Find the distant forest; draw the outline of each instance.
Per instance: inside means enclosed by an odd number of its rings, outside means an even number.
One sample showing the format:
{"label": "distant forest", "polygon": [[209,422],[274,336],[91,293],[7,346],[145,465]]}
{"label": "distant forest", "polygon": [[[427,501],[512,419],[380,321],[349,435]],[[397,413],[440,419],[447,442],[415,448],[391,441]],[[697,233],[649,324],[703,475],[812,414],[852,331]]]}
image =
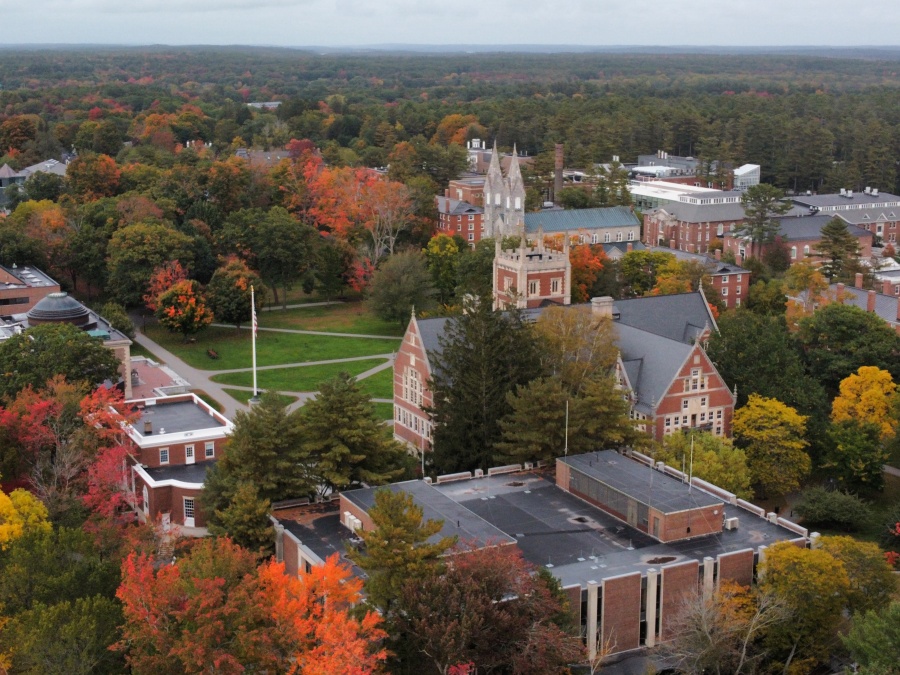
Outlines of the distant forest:
{"label": "distant forest", "polygon": [[[829,58],[821,55],[741,53],[709,54],[483,53],[467,54],[379,53],[317,54],[309,51],[269,48],[101,48],[0,50],[0,123],[23,114],[39,117],[43,139],[12,160],[19,164],[62,149],[96,150],[117,156],[107,146],[116,139],[136,141],[148,114],[179,114],[187,104],[202,111],[173,129],[176,141],[202,140],[223,151],[239,137],[246,146],[278,147],[292,138],[312,140],[331,164],[386,166],[396,144],[407,141],[447,144],[479,136],[531,155],[544,153],[560,142],[565,145],[568,167],[581,168],[619,156],[624,163],[660,149],[676,154],[762,165],[762,179],[792,191],[871,187],[897,192],[900,149],[900,63],[894,50],[837,50],[866,58]],[[247,101],[283,101],[276,113],[248,111]],[[82,127],[101,120],[109,127],[94,149],[95,126]],[[153,163],[152,158],[119,153],[117,161]],[[460,116],[463,126],[445,123],[449,116]]]}

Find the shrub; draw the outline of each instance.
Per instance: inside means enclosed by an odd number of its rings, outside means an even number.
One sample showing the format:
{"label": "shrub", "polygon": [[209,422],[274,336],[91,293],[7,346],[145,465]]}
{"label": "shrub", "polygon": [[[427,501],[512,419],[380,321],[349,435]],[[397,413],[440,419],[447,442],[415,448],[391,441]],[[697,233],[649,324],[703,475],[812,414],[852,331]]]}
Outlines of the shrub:
{"label": "shrub", "polygon": [[872,517],[871,509],[866,502],[855,495],[839,491],[830,491],[822,487],[813,487],[804,491],[794,510],[803,518],[804,524],[826,526],[850,532],[857,531],[865,527]]}

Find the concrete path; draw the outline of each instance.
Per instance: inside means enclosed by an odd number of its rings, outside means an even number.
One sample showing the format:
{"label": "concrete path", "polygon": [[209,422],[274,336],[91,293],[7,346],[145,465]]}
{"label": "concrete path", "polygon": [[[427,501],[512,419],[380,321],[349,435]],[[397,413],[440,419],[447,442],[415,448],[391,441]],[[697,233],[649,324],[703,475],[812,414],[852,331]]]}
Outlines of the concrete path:
{"label": "concrete path", "polygon": [[344,301],[321,301],[311,303],[289,304],[285,307],[279,304],[272,306],[266,306],[260,309],[259,312],[272,311],[280,311],[286,309],[296,309],[303,308],[327,306],[329,305],[344,304]]}
{"label": "concrete path", "polygon": [[883,472],[896,477],[900,477],[900,469],[887,465],[883,465]]}
{"label": "concrete path", "polygon": [[[252,367],[220,370],[202,370],[194,367],[160,345],[142,332],[138,332],[134,340],[155,355],[168,366],[191,384],[191,388],[203,390],[222,405],[224,414],[231,420],[239,410],[247,410],[248,406],[235,400],[225,389],[233,389],[243,391],[253,391],[252,387],[233,385],[223,385],[211,379],[217,375],[231,373],[252,372]],[[297,368],[376,359],[385,359],[384,363],[380,364],[361,373],[356,379],[361,380],[392,367],[396,352],[327,360],[258,366],[257,371]],[[258,329],[275,332],[304,334],[337,337],[360,337],[368,339],[397,340],[387,336],[365,335],[261,327]],[[315,396],[317,392],[277,391],[276,393],[298,398],[287,408],[292,411],[302,406],[307,401]],[[338,301],[287,306],[291,308],[301,308],[337,304],[342,304]],[[376,402],[392,403],[392,399],[377,399],[371,399]],[[214,326],[233,327],[225,324],[213,324]],[[270,311],[281,309],[281,306],[268,309]],[[135,320],[135,326],[141,325]],[[250,330],[249,326],[241,327]]]}

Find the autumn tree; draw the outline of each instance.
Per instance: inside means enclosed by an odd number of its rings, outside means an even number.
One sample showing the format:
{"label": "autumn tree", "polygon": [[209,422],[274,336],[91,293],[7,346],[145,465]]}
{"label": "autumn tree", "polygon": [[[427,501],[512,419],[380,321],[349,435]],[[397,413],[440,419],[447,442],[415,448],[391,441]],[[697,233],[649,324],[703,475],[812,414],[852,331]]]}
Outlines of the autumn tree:
{"label": "autumn tree", "polygon": [[399,235],[408,228],[412,220],[413,206],[408,189],[401,183],[382,179],[366,184],[362,199],[367,207],[364,225],[371,238],[371,258],[376,264],[383,255],[394,255],[396,243]]}
{"label": "autumn tree", "polygon": [[606,257],[601,245],[581,245],[570,247],[569,258],[572,267],[571,286],[571,299],[573,303],[587,302],[590,298],[590,292],[603,268]]}
{"label": "autumn tree", "polygon": [[643,296],[655,287],[659,269],[674,259],[674,254],[663,251],[650,251],[641,250],[627,252],[618,263],[626,293],[632,296]]}
{"label": "autumn tree", "polygon": [[368,602],[384,614],[391,619],[404,586],[408,581],[423,579],[432,569],[443,570],[441,557],[456,544],[456,537],[443,537],[433,540],[442,530],[443,521],[423,520],[423,509],[416,504],[411,494],[392,488],[385,488],[375,491],[374,505],[368,513],[373,525],[371,529],[358,531],[364,543],[362,548],[348,551],[348,557],[367,574],[365,588]]}
{"label": "autumn tree", "polygon": [[445,305],[451,303],[455,296],[458,282],[458,269],[461,258],[465,255],[455,237],[451,237],[445,234],[439,234],[429,240],[425,250],[425,254],[433,285],[437,292],[437,298],[440,303]]}
{"label": "autumn tree", "polygon": [[241,324],[251,319],[251,288],[258,289],[255,300],[257,312],[263,304],[264,294],[260,278],[242,261],[236,257],[230,257],[215,272],[207,288],[208,301],[209,307],[217,321],[233,324],[239,329]]}
{"label": "autumn tree", "polygon": [[697,591],[686,596],[667,627],[673,638],[659,648],[668,660],[674,661],[678,672],[687,673],[707,672],[722,675],[737,675],[756,672],[765,659],[767,653],[760,642],[770,629],[784,620],[786,611],[781,602],[772,594],[763,594],[724,580],[715,593],[708,596]]}
{"label": "autumn tree", "polygon": [[553,622],[553,616],[565,612],[564,607],[546,583],[546,577],[536,574],[515,547],[484,548],[459,554],[445,569],[433,568],[420,577],[406,580],[399,600],[402,611],[398,614],[397,623],[421,668],[434,668],[439,672],[448,672],[449,666],[471,662],[488,671],[501,670],[525,674],[569,673],[569,665],[584,658],[584,649],[577,635],[568,634]]}
{"label": "autumn tree", "polygon": [[114,196],[118,191],[121,176],[121,172],[114,159],[106,155],[100,154],[86,153],[72,160],[66,168],[66,181],[72,194],[85,201],[90,201],[105,197]]}
{"label": "autumn tree", "polygon": [[195,280],[184,280],[177,283],[158,297],[156,315],[160,322],[168,331],[181,333],[186,343],[188,336],[198,332],[212,323],[214,317],[211,311],[207,306],[199,285]]}
{"label": "autumn tree", "polygon": [[108,256],[109,285],[114,290],[116,298],[126,305],[136,305],[147,291],[150,280],[155,271],[169,261],[180,261],[182,265],[189,267],[193,261],[192,242],[190,237],[166,225],[138,223],[115,231],[109,243]]}
{"label": "autumn tree", "polygon": [[852,613],[883,609],[891,602],[898,587],[897,579],[878,545],[874,543],[861,541],[849,536],[824,536],[820,538],[818,546],[831,555],[842,564],[848,576],[850,586],[847,596],[847,610]]}
{"label": "autumn tree", "polygon": [[900,337],[878,316],[851,305],[831,302],[800,322],[797,338],[803,352],[808,371],[816,377],[829,392],[837,395],[840,382],[863,366],[873,366],[889,372],[895,380],[900,374]]}
{"label": "autumn tree", "polygon": [[743,449],[734,447],[730,439],[722,438],[708,432],[689,433],[683,432],[665,436],[661,448],[655,455],[655,459],[677,468],[692,467],[693,475],[731,492],[743,499],[750,499],[754,496],[751,487],[752,479],[747,456]]}
{"label": "autumn tree", "polygon": [[433,306],[435,291],[426,264],[424,254],[416,251],[403,251],[384,260],[373,276],[370,285],[368,302],[376,315],[386,321],[395,322],[402,327],[409,321],[413,309],[426,310]]}
{"label": "autumn tree", "polygon": [[806,449],[808,444],[805,438],[807,418],[776,399],[751,394],[746,405],[735,411],[732,428],[737,446],[745,450],[753,484],[758,486],[762,495],[773,497],[781,496],[797,489],[801,481],[810,471],[811,461]]}
{"label": "autumn tree", "polygon": [[872,422],[878,426],[881,440],[885,441],[893,437],[896,433],[898,421],[892,413],[897,403],[897,387],[890,373],[875,366],[861,366],[857,371],[843,379],[839,386],[839,394],[832,403],[831,421],[836,422],[851,421],[861,421]]}
{"label": "autumn tree", "polygon": [[316,397],[302,407],[303,445],[310,454],[321,491],[339,491],[364,485],[381,485],[397,479],[404,471],[405,449],[393,440],[390,431],[375,414],[374,408],[367,395],[348,373],[340,373],[333,379],[319,384]]}
{"label": "autumn tree", "polygon": [[153,271],[147,284],[147,291],[142,298],[147,308],[155,313],[157,309],[157,302],[160,295],[179,282],[188,279],[188,273],[178,260],[173,260],[164,263]]}
{"label": "autumn tree", "polygon": [[759,253],[764,245],[773,242],[780,229],[779,217],[787,213],[791,207],[791,203],[782,201],[784,197],[783,191],[771,185],[760,183],[749,188],[742,194],[741,201],[745,214],[744,221],[736,227],[734,231],[735,235],[745,237],[751,242],[751,252]]}
{"label": "autumn tree", "polygon": [[17,539],[27,533],[34,531],[49,532],[51,528],[48,519],[48,513],[43,504],[26,490],[19,488],[8,494],[0,490],[0,550],[5,550],[13,540]]}
{"label": "autumn tree", "polygon": [[84,382],[91,386],[100,384],[106,380],[116,381],[118,377],[119,362],[114,353],[100,342],[72,324],[54,324],[37,325],[0,343],[0,373],[5,374],[0,380],[0,393],[4,396],[14,396],[27,386],[41,389],[53,376],[60,375],[72,383]]}

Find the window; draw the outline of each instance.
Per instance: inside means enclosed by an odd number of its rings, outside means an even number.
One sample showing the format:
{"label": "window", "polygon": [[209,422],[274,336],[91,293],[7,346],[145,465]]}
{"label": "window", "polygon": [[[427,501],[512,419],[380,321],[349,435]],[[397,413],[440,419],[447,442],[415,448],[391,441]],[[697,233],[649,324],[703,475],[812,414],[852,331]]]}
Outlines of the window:
{"label": "window", "polygon": [[796,260],[797,256],[797,250],[796,246],[792,246],[790,250],[790,254],[791,258],[792,259]]}
{"label": "window", "polygon": [[474,231],[474,223],[469,222],[468,229],[471,233],[471,231]]}
{"label": "window", "polygon": [[411,367],[404,368],[403,381],[403,399],[417,406],[421,406],[423,402],[423,390],[421,378],[421,374],[415,369]]}
{"label": "window", "polygon": [[736,295],[741,295],[741,288],[739,285],[736,289],[735,294]]}
{"label": "window", "polygon": [[551,282],[551,291],[554,295],[560,292],[560,282],[561,280],[557,278],[558,279],[553,279]]}
{"label": "window", "polygon": [[665,427],[671,427],[671,419],[670,417],[666,417],[665,420]]}
{"label": "window", "polygon": [[591,235],[591,243],[593,244],[597,244],[599,240],[599,236],[596,232]]}
{"label": "window", "polygon": [[533,296],[538,295],[538,282],[534,280],[529,282],[529,286],[528,291],[529,296]]}
{"label": "window", "polygon": [[159,453],[159,458],[160,464],[169,464],[169,448],[160,448]]}
{"label": "window", "polygon": [[474,233],[470,232],[468,235],[468,241],[474,241]]}
{"label": "window", "polygon": [[494,194],[494,204],[498,206],[501,204],[501,195],[499,192]]}
{"label": "window", "polygon": [[810,249],[809,245],[805,245],[804,248],[804,255],[807,256],[810,254]]}
{"label": "window", "polygon": [[515,201],[515,209],[517,210],[521,210],[522,206],[521,205],[521,198],[516,196]]}
{"label": "window", "polygon": [[623,235],[621,231],[618,231],[616,234],[616,240],[617,242],[621,242],[623,239]]}
{"label": "window", "polygon": [[688,415],[687,417],[686,415],[682,417],[682,425],[685,426],[688,424]]}
{"label": "window", "polygon": [[682,402],[682,408],[683,410],[687,410],[689,406],[689,399],[685,398]]}
{"label": "window", "polygon": [[742,276],[743,275],[740,274],[736,275],[736,281],[737,283],[741,283],[742,281]]}
{"label": "window", "polygon": [[193,519],[195,515],[195,503],[193,498],[184,497],[184,515],[185,519]]}
{"label": "window", "polygon": [[205,458],[213,458],[215,454],[215,447],[214,442],[210,441],[205,443]]}
{"label": "window", "polygon": [[467,216],[469,221],[474,221],[474,216],[475,215],[471,214]]}
{"label": "window", "polygon": [[701,407],[703,407],[705,408],[707,404],[707,399],[706,397],[702,397],[700,400]]}
{"label": "window", "polygon": [[628,231],[627,236],[627,240],[629,241],[633,241],[634,239],[634,232],[632,231]]}
{"label": "window", "polygon": [[722,410],[718,410],[717,413],[717,419],[722,419]]}
{"label": "window", "polygon": [[728,288],[724,288],[723,286],[722,291],[722,296],[728,296]]}
{"label": "window", "polygon": [[504,289],[504,291],[509,291],[511,287],[512,278],[511,277],[507,277],[502,281],[504,281],[503,285]]}
{"label": "window", "polygon": [[610,233],[606,232],[605,234],[604,232],[604,243],[610,243],[611,239]]}
{"label": "window", "polygon": [[695,391],[699,388],[700,382],[701,373],[701,369],[696,368],[691,370],[691,390]]}

